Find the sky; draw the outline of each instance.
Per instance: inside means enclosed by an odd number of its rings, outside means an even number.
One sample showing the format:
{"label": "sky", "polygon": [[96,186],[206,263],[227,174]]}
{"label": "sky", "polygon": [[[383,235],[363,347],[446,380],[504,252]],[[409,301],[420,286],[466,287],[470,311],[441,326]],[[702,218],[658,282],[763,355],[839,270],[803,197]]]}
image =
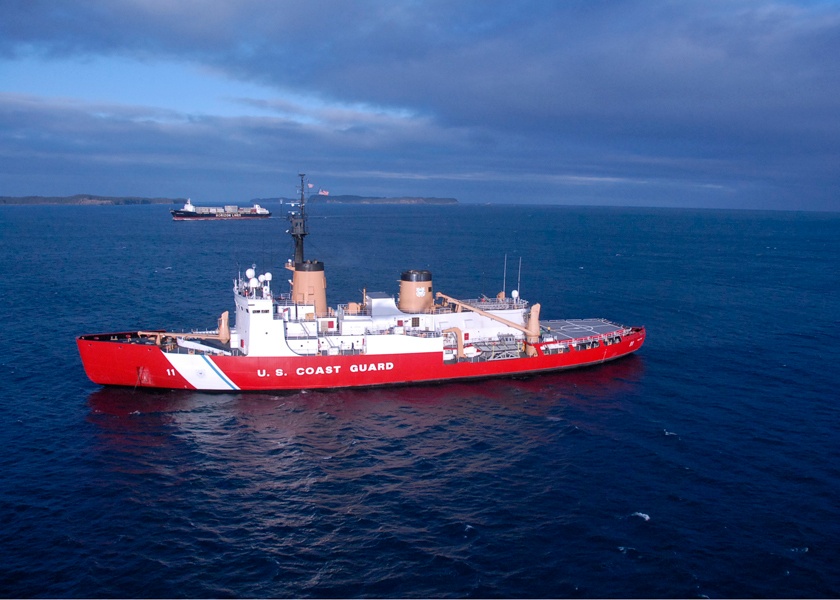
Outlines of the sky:
{"label": "sky", "polygon": [[840,211],[840,0],[456,0],[4,0],[0,5],[0,196],[97,194],[101,196],[191,197],[195,204],[245,202],[254,198],[294,196],[299,172],[332,194],[456,197],[461,202]]}

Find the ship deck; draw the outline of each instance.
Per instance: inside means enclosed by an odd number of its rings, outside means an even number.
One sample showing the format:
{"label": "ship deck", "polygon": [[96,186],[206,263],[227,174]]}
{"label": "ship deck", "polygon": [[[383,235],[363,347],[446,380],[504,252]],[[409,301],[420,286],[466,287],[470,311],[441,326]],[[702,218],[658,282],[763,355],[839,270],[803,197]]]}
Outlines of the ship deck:
{"label": "ship deck", "polygon": [[540,321],[540,325],[543,330],[549,330],[558,341],[568,341],[585,338],[590,338],[617,335],[623,335],[628,328],[624,326],[602,319],[569,319],[567,320],[558,320]]}

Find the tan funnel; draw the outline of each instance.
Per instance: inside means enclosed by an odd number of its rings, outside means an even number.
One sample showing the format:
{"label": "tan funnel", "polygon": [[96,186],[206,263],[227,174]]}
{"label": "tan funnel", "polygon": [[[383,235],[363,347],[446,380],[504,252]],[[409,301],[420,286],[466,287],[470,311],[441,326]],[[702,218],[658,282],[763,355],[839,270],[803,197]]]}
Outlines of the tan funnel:
{"label": "tan funnel", "polygon": [[402,273],[400,282],[399,303],[398,308],[402,311],[408,313],[421,313],[431,311],[434,301],[432,281],[432,274],[426,270],[410,270]]}
{"label": "tan funnel", "polygon": [[316,316],[326,316],[328,311],[326,299],[326,282],[323,263],[319,261],[307,261],[295,263],[292,284],[292,299],[296,304],[307,305],[314,305]]}

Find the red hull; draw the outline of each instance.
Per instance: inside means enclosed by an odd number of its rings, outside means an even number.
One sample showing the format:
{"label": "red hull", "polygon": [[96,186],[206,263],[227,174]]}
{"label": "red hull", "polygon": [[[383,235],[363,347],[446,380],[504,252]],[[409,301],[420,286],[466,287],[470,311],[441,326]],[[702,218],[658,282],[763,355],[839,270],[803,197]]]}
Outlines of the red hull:
{"label": "red hull", "polygon": [[487,361],[444,363],[441,353],[371,355],[304,356],[289,358],[168,354],[155,345],[131,343],[111,340],[129,338],[133,332],[78,337],[77,343],[86,373],[91,380],[102,385],[180,389],[263,391],[383,386],[510,376],[547,372],[593,365],[616,359],[634,352],[644,344],[645,329],[636,327],[618,343],[557,354],[543,354],[533,357]]}

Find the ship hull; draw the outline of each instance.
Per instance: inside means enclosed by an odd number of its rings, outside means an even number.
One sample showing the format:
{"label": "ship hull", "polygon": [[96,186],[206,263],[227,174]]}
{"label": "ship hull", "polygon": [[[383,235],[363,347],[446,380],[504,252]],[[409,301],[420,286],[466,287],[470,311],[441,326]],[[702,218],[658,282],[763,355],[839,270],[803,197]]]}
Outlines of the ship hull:
{"label": "ship hull", "polygon": [[270,218],[271,214],[224,213],[204,214],[197,214],[184,211],[183,214],[179,214],[180,211],[172,211],[173,220],[178,221],[209,220],[216,220],[263,219]]}
{"label": "ship hull", "polygon": [[375,355],[358,354],[352,355],[273,357],[230,356],[168,352],[153,343],[138,344],[129,342],[138,332],[128,332],[79,336],[77,344],[86,373],[93,382],[104,385],[174,389],[218,391],[258,391],[374,387],[529,375],[595,365],[627,356],[640,348],[644,342],[645,330],[641,326],[613,344],[549,355],[538,346],[538,356],[494,360],[445,362],[440,352]]}

